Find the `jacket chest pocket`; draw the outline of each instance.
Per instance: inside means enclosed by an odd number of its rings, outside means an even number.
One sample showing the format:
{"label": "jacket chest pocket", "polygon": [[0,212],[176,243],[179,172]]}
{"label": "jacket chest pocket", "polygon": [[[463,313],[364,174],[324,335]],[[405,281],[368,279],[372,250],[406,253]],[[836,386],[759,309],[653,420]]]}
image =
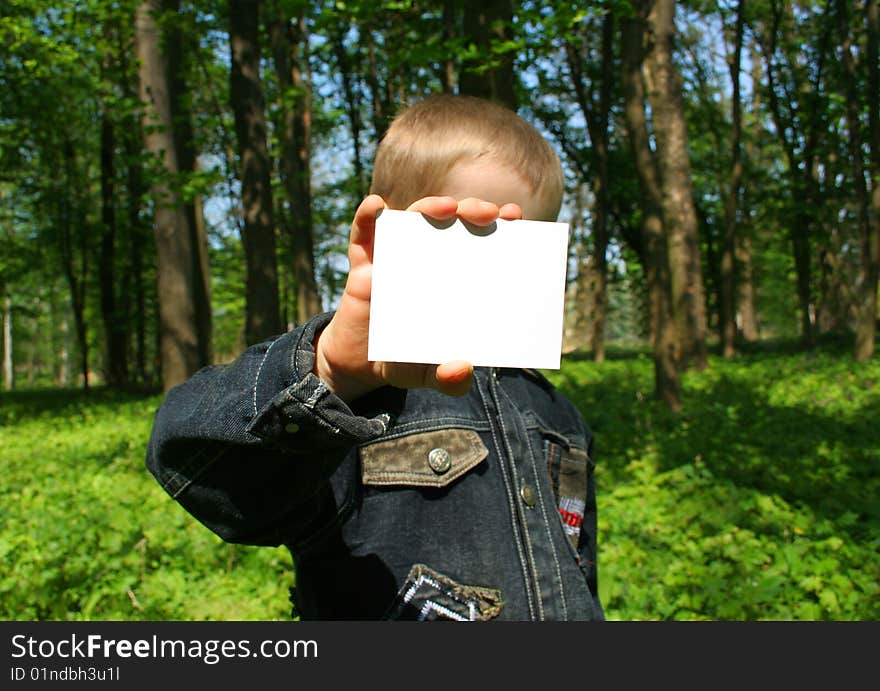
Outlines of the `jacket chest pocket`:
{"label": "jacket chest pocket", "polygon": [[[394,544],[395,562],[410,569],[387,609],[383,619],[425,621],[436,620],[477,621],[497,618],[503,606],[501,591],[496,588],[472,585],[456,580],[462,574],[445,570],[457,561],[452,555],[459,549],[457,538],[460,520],[435,520],[444,517],[436,499],[446,493],[453,484],[476,469],[490,454],[476,430],[449,428],[409,434],[364,445],[359,450],[361,479],[364,501],[363,520],[381,531],[388,531],[386,537]],[[449,525],[449,531],[437,533],[436,524]],[[422,559],[432,562],[429,567]]]}
{"label": "jacket chest pocket", "polygon": [[593,469],[593,463],[586,451],[576,447],[566,447],[555,441],[546,438],[544,442],[544,452],[553,494],[564,532],[576,554],[578,554],[581,535],[584,528],[584,519],[588,509],[588,489]]}
{"label": "jacket chest pocket", "polygon": [[417,433],[379,441],[360,448],[361,482],[366,486],[445,487],[481,463],[488,455],[488,450],[476,431],[464,429],[444,429]]}

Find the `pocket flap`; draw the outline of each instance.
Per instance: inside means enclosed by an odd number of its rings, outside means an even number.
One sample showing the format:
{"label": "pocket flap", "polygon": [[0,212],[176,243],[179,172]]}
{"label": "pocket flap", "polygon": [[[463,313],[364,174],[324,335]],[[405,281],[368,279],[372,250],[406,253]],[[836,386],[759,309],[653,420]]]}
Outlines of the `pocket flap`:
{"label": "pocket flap", "polygon": [[362,469],[362,480],[365,485],[400,485],[444,487],[478,464],[488,456],[488,450],[477,433],[471,430],[457,429],[446,429],[419,433],[377,442],[361,447],[360,454]]}

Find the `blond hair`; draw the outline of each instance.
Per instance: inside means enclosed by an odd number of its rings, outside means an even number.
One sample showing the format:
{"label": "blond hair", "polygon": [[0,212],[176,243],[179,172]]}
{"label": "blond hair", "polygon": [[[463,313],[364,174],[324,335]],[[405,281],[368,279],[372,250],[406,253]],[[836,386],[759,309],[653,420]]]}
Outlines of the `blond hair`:
{"label": "blond hair", "polygon": [[509,166],[527,182],[541,207],[555,220],[560,208],[563,190],[563,177],[559,158],[547,141],[533,126],[508,108],[483,99],[463,95],[436,94],[404,109],[393,121],[377,149],[370,192],[380,195],[391,208],[405,209],[416,200],[436,193],[455,164],[483,159]]}

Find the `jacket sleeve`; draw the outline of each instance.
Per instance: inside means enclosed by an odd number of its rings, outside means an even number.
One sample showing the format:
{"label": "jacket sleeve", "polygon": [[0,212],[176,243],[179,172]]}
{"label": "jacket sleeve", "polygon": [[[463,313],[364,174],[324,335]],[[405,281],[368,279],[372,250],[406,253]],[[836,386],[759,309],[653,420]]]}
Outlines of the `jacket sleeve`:
{"label": "jacket sleeve", "polygon": [[295,541],[315,526],[329,478],[353,446],[383,434],[406,392],[386,387],[379,396],[370,395],[350,407],[314,375],[314,337],[329,321],[333,313],[324,313],[289,333],[251,347],[230,365],[205,367],[185,382],[169,390],[154,419],[146,455],[146,467],[166,491],[188,511],[225,541],[269,545]]}

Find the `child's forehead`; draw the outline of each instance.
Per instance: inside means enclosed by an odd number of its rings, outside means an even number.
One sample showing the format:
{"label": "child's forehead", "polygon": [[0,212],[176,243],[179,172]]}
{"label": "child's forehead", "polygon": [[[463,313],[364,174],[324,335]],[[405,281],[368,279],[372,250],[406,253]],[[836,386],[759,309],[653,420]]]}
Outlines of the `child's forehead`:
{"label": "child's forehead", "polygon": [[511,164],[491,158],[481,158],[476,160],[459,161],[453,165],[443,180],[439,182],[437,191],[431,193],[443,196],[451,196],[457,199],[474,198],[492,202],[499,206],[508,203],[518,204],[522,210],[524,219],[546,220],[547,212],[542,207],[541,201],[524,176]]}

